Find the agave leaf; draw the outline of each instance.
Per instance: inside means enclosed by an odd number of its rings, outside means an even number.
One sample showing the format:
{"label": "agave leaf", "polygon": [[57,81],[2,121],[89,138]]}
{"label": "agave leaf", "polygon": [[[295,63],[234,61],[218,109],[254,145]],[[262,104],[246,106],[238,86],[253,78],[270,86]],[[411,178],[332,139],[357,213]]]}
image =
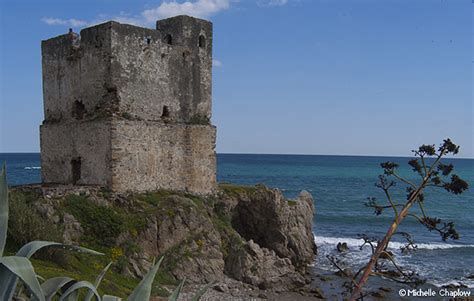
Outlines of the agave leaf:
{"label": "agave leaf", "polygon": [[79,289],[86,288],[93,292],[93,293],[97,298],[97,300],[101,300],[100,296],[97,291],[94,285],[91,283],[87,281],[79,281],[74,284],[67,289],[62,295],[59,300],[60,301],[69,300],[68,297],[72,294],[79,290]]}
{"label": "agave leaf", "polygon": [[122,301],[122,298],[121,298],[114,296],[109,295],[105,295],[102,297],[102,301]]}
{"label": "agave leaf", "polygon": [[[101,282],[107,271],[110,267],[112,264],[112,262],[110,262],[101,272],[97,278],[96,279],[94,285],[96,289],[97,289]],[[91,291],[89,291],[85,299],[85,301],[89,301],[91,300],[93,296],[93,292]]]}
{"label": "agave leaf", "polygon": [[193,297],[191,300],[192,301],[199,301],[201,297],[205,294],[208,289],[215,284],[215,282],[211,282],[213,283],[210,283],[201,288]]}
{"label": "agave leaf", "polygon": [[4,162],[2,169],[0,173],[0,257],[3,256],[3,252],[5,247],[7,235],[8,223],[8,215],[9,211],[8,204],[8,188],[6,178],[6,168]]}
{"label": "agave leaf", "polygon": [[152,283],[164,257],[161,257],[157,264],[153,266],[134,290],[131,295],[127,298],[127,301],[140,301],[149,300],[150,298],[152,287]]}
{"label": "agave leaf", "polygon": [[[16,256],[29,258],[35,253],[39,250],[45,247],[63,247],[63,248],[91,254],[96,255],[105,255],[102,253],[96,252],[96,251],[81,247],[77,246],[61,244],[61,243],[45,241],[33,241],[24,245],[20,249],[16,254]],[[9,280],[5,282],[8,289],[11,293],[8,300],[13,297],[14,288],[16,288],[17,284],[17,277],[13,274],[9,273]],[[0,272],[0,278],[2,275]]]}
{"label": "agave leaf", "polygon": [[95,255],[104,255],[104,254],[93,250],[77,246],[72,245],[68,245],[55,242],[43,241],[33,241],[26,244],[20,248],[16,255],[29,258],[30,257],[40,249],[47,247],[53,246],[62,247],[66,249],[87,253]]}
{"label": "agave leaf", "polygon": [[182,289],[184,285],[185,279],[183,279],[177,287],[169,298],[168,300],[171,301],[177,301],[181,292]]}
{"label": "agave leaf", "polygon": [[46,301],[51,301],[53,297],[57,294],[57,292],[61,289],[66,285],[71,283],[72,282],[76,282],[75,280],[69,277],[54,277],[56,278],[51,278],[47,280],[41,285]]}
{"label": "agave leaf", "polygon": [[[37,299],[41,301],[45,301],[44,295],[35,273],[34,269],[31,263],[27,258],[15,256],[9,256],[5,257],[0,257],[0,265],[8,269],[10,273],[1,273],[2,276],[10,274],[13,274],[18,277],[27,285],[29,289]],[[16,286],[12,288],[7,285],[3,285],[7,283],[3,281],[9,281],[9,277],[4,278],[0,279],[0,286],[1,300],[10,300],[15,290]]]}
{"label": "agave leaf", "polygon": [[66,297],[65,301],[79,301],[79,291],[77,290],[73,292]]}
{"label": "agave leaf", "polygon": [[45,278],[37,274],[37,276],[36,274],[37,279],[42,280],[40,281],[45,282]]}

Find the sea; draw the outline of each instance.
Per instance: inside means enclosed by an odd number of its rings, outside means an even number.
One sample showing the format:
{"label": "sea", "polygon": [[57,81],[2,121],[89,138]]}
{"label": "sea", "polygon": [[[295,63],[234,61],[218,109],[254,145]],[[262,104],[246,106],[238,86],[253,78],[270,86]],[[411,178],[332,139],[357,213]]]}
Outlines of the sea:
{"label": "sea", "polygon": [[[313,266],[328,270],[335,270],[334,266],[327,260],[327,255],[337,255],[342,265],[356,269],[367,262],[371,253],[369,246],[360,247],[363,242],[359,235],[366,235],[375,239],[383,237],[393,219],[393,213],[388,208],[379,216],[375,215],[373,209],[365,206],[368,197],[375,197],[380,204],[387,203],[384,194],[375,184],[381,171],[380,162],[392,161],[400,164],[400,174],[413,182],[420,181],[419,176],[406,164],[411,158],[403,157],[296,155],[231,154],[217,154],[217,181],[247,185],[264,184],[271,187],[280,189],[287,198],[294,198],[303,190],[309,191],[313,196],[316,210],[313,221],[313,231],[319,254]],[[440,188],[432,187],[425,192],[425,211],[428,216],[440,218],[444,222],[453,222],[461,237],[457,240],[443,241],[438,233],[427,229],[414,218],[408,217],[402,224],[398,231],[410,233],[417,247],[414,251],[403,254],[399,248],[405,244],[401,235],[395,235],[389,249],[395,256],[396,262],[407,271],[413,271],[430,283],[439,286],[450,284],[462,284],[474,289],[474,159],[445,159],[444,164],[454,164],[454,172],[473,186],[461,195],[453,195]],[[8,173],[8,181],[10,185],[16,185],[40,182],[41,176],[40,157],[39,153],[0,153],[0,162],[6,161]],[[406,195],[406,186],[398,182],[393,189],[394,199],[403,201]],[[336,250],[336,244],[346,242],[350,251],[340,255]],[[420,214],[419,210],[415,207],[413,213]]]}

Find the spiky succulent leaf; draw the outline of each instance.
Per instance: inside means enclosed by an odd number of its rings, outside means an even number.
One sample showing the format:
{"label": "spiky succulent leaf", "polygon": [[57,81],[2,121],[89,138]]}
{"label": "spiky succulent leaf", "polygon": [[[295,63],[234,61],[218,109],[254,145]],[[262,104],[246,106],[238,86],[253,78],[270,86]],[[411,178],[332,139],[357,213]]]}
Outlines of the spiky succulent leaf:
{"label": "spiky succulent leaf", "polygon": [[210,283],[201,288],[193,297],[191,300],[192,301],[199,301],[201,297],[205,294],[208,289],[216,283],[213,282],[211,283]]}
{"label": "spiky succulent leaf", "polygon": [[184,285],[185,280],[184,278],[176,288],[172,294],[169,298],[168,300],[171,301],[177,301],[181,292],[182,289]]}
{"label": "spiky succulent leaf", "polygon": [[24,245],[16,254],[16,256],[20,256],[29,258],[35,253],[42,248],[47,247],[61,247],[65,249],[92,254],[93,255],[104,255],[104,254],[93,250],[77,246],[63,244],[55,242],[43,241],[33,241]]}
{"label": "spiky succulent leaf", "polygon": [[8,190],[6,178],[6,168],[4,163],[2,169],[0,173],[0,257],[3,256],[3,252],[5,247],[7,235],[8,223],[8,214],[9,210],[8,205]]}
{"label": "spiky succulent leaf", "polygon": [[[97,289],[101,282],[107,271],[110,267],[112,263],[111,261],[101,272],[96,279],[94,285],[96,289]],[[91,291],[89,291],[85,299],[86,301],[90,301],[91,300],[93,296],[93,292]]]}
{"label": "spiky succulent leaf", "polygon": [[[54,277],[56,278],[51,278],[47,280],[43,283],[41,285],[46,301],[51,301],[54,296],[58,293],[58,291],[68,284],[71,285],[72,282],[76,282],[77,281],[73,279],[68,277]],[[35,301],[37,300],[32,300]]]}
{"label": "spiky succulent leaf", "polygon": [[31,263],[26,257],[11,256],[5,257],[0,257],[0,264],[3,268],[0,274],[0,300],[10,300],[14,292],[15,286],[13,288],[8,285],[7,284],[11,277],[8,277],[12,274],[16,277],[18,277],[27,285],[29,289],[36,298],[41,301],[45,301],[44,295],[35,273],[34,269]]}
{"label": "spiky succulent leaf", "polygon": [[97,291],[94,285],[91,283],[87,281],[79,281],[74,284],[67,289],[61,296],[59,300],[60,301],[64,301],[68,300],[69,301],[68,297],[72,294],[76,292],[80,289],[85,288],[93,292],[93,293],[97,298],[97,300],[101,300],[100,296]]}
{"label": "spiky succulent leaf", "polygon": [[[61,243],[45,241],[33,241],[24,245],[16,254],[16,256],[29,258],[35,253],[39,250],[46,247],[62,247],[66,249],[87,253],[95,255],[103,255],[103,253],[96,252],[96,251],[81,247],[77,246],[61,244]],[[13,296],[13,293],[17,285],[17,281],[18,279],[15,275],[10,273],[9,276],[9,280],[5,282],[8,289],[12,294],[9,296],[10,300]]]}
{"label": "spiky succulent leaf", "polygon": [[122,301],[122,298],[121,298],[114,296],[109,295],[105,295],[102,297],[102,301]]}
{"label": "spiky succulent leaf", "polygon": [[152,284],[156,274],[163,260],[162,256],[159,261],[155,264],[145,276],[132,293],[127,299],[127,301],[138,301],[149,300],[150,298],[152,288]]}

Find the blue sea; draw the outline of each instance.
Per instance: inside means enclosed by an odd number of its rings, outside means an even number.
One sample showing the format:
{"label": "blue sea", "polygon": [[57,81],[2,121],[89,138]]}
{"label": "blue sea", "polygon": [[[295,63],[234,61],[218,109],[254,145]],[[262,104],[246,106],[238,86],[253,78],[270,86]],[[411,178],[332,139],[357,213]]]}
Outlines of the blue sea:
{"label": "blue sea", "polygon": [[[319,254],[315,266],[325,269],[333,269],[326,259],[326,255],[334,253],[337,242],[346,242],[351,250],[341,258],[348,266],[357,267],[367,262],[370,252],[369,247],[359,248],[362,242],[357,235],[364,234],[377,238],[383,237],[393,217],[388,209],[381,216],[376,216],[371,208],[363,206],[368,197],[376,197],[380,203],[385,201],[384,194],[374,185],[381,170],[379,163],[391,160],[400,164],[400,173],[413,181],[419,180],[406,163],[411,158],[393,157],[292,155],[218,154],[218,181],[250,185],[262,183],[268,186],[281,189],[286,196],[291,198],[297,196],[301,190],[306,190],[313,194],[316,211],[314,218],[314,232]],[[400,237],[394,236],[393,241],[389,247],[395,255],[397,262],[407,270],[415,271],[429,282],[438,286],[451,283],[461,283],[474,288],[474,279],[467,279],[474,274],[474,159],[446,159],[445,163],[452,163],[455,167],[454,172],[473,186],[470,190],[461,195],[452,195],[438,188],[429,189],[425,194],[425,208],[427,215],[440,218],[444,221],[454,221],[457,229],[461,236],[459,240],[443,242],[437,233],[429,231],[414,219],[407,217],[399,230],[411,233],[418,247],[416,251],[408,254],[402,254],[399,249],[403,241]],[[40,182],[40,159],[38,153],[30,154],[0,154],[0,161],[7,161],[8,181],[12,185]],[[405,186],[400,184],[395,187],[394,196],[400,200],[406,196]]]}

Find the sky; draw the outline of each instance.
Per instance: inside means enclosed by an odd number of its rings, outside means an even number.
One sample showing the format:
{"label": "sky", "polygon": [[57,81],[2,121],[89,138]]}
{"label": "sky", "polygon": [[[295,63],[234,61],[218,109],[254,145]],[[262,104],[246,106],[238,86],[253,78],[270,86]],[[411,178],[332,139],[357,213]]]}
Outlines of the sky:
{"label": "sky", "polygon": [[473,131],[473,53],[472,42],[474,23],[472,2],[468,0],[201,0],[175,1],[138,0],[72,0],[52,1],[0,0],[1,19],[0,80],[0,152],[39,152],[39,126],[43,119],[40,41],[67,32],[71,26],[77,33],[82,28],[111,19],[152,28],[155,20],[185,13],[214,22],[213,75],[213,122],[218,128],[217,153],[256,153],[409,156],[412,149],[424,143],[438,144],[448,137],[461,146],[460,157],[474,158]]}

